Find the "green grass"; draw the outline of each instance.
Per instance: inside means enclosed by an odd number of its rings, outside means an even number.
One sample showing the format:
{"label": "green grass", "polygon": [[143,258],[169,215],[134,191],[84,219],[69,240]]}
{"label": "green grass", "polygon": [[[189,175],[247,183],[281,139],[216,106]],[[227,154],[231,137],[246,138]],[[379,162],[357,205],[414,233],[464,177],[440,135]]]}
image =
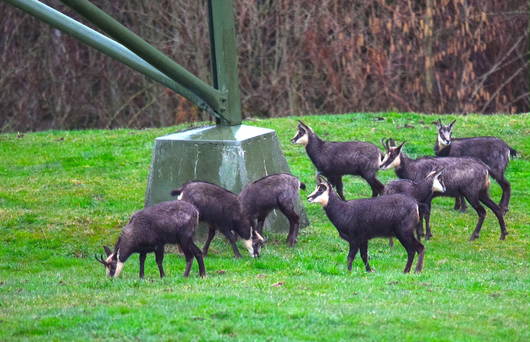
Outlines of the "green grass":
{"label": "green grass", "polygon": [[[271,235],[260,259],[243,258],[235,261],[227,242],[218,236],[213,242],[206,263],[208,275],[205,279],[198,278],[196,263],[189,279],[183,279],[184,259],[178,254],[168,254],[165,259],[166,279],[160,279],[152,254],[146,261],[146,280],[138,280],[138,259],[135,255],[127,262],[120,279],[112,280],[105,277],[103,267],[93,259],[94,253],[102,253],[101,245],[113,243],[131,214],[142,207],[154,138],[186,127],[139,130],[52,131],[27,134],[20,138],[15,134],[0,134],[0,340],[142,340],[213,341],[217,340],[270,341],[390,340],[395,341],[529,341],[530,191],[528,186],[530,174],[530,115],[488,116],[458,116],[455,136],[494,135],[503,138],[521,154],[510,162],[507,174],[513,189],[510,210],[506,217],[509,234],[506,241],[498,241],[500,231],[495,217],[489,210],[479,240],[472,242],[467,241],[476,223],[476,215],[472,209],[463,214],[452,211],[453,200],[441,198],[434,200],[432,222],[434,238],[426,243],[425,267],[423,274],[401,274],[407,257],[401,244],[389,249],[387,240],[377,239],[370,241],[369,253],[375,273],[365,274],[359,255],[350,274],[346,269],[347,245],[339,237],[319,206],[303,201],[312,224],[302,231],[295,249],[286,248],[284,235]],[[388,113],[314,116],[302,118],[323,138],[330,140],[363,140],[378,143],[383,136],[407,141],[406,150],[412,156],[431,154],[436,135],[433,116],[414,114]],[[295,131],[297,117],[271,120],[253,120],[245,123],[275,129],[292,171],[309,186],[303,198],[314,188],[314,170],[303,148],[288,143]],[[348,198],[369,197],[371,192],[367,184],[359,178],[345,177],[345,192]],[[395,177],[393,171],[379,172],[379,177],[384,183]],[[494,181],[490,192],[497,202],[500,197],[500,188]],[[384,117],[383,121],[373,120],[378,116]]]}

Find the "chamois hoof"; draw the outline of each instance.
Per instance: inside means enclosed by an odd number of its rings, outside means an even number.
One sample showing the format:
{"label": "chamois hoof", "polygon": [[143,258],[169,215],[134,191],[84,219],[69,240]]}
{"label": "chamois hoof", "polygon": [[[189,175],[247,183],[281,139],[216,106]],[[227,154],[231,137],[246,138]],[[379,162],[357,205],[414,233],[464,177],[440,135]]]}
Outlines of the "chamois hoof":
{"label": "chamois hoof", "polygon": [[425,240],[430,240],[432,238],[432,234],[429,234],[425,235]]}
{"label": "chamois hoof", "polygon": [[506,235],[508,235],[508,232],[504,233],[501,233],[500,238],[500,240],[505,240]]}
{"label": "chamois hoof", "polygon": [[472,241],[478,238],[479,238],[479,234],[477,234],[473,233],[470,238],[469,241]]}

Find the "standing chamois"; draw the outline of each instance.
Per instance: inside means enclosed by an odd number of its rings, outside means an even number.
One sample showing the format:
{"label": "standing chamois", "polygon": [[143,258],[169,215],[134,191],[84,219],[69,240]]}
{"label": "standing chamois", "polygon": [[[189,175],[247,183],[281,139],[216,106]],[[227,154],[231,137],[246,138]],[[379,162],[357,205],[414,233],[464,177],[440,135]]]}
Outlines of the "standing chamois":
{"label": "standing chamois", "polygon": [[318,173],[326,177],[335,188],[339,196],[344,200],[342,177],[344,175],[356,175],[360,176],[368,182],[372,190],[372,197],[382,194],[384,187],[382,183],[375,177],[379,167],[382,155],[379,149],[374,145],[370,143],[357,141],[343,142],[332,142],[321,140],[313,131],[310,127],[299,121],[298,129],[296,135],[291,139],[291,143],[304,145],[308,155],[317,169]]}
{"label": "standing chamois", "polygon": [[193,181],[185,184],[180,188],[172,191],[170,195],[178,196],[178,199],[186,201],[196,206],[199,212],[199,221],[208,223],[209,227],[208,236],[202,252],[206,257],[211,242],[217,230],[226,236],[232,248],[236,258],[242,257],[236,245],[236,243],[239,235],[243,240],[244,244],[252,257],[259,256],[259,249],[263,243],[263,239],[260,235],[253,231],[250,220],[244,215],[237,195],[230,191],[212,183],[197,181]]}
{"label": "standing chamois", "polygon": [[103,247],[107,255],[106,260],[102,257],[95,259],[105,266],[108,276],[115,278],[119,276],[127,259],[134,253],[139,253],[140,267],[140,278],[144,278],[144,264],[147,254],[154,251],[161,278],[165,275],[163,268],[164,248],[165,244],[178,244],[186,258],[186,268],[183,276],[188,278],[194,256],[199,266],[199,273],[201,277],[205,276],[205,268],[201,251],[193,242],[193,236],[198,222],[199,214],[195,206],[187,202],[175,200],[163,202],[136,212],[123,229],[113,251],[107,246]]}
{"label": "standing chamois", "polygon": [[305,189],[305,184],[300,182],[296,177],[289,174],[274,174],[262,178],[247,185],[238,196],[245,216],[249,218],[254,228],[259,234],[263,235],[263,226],[266,218],[273,209],[278,209],[286,216],[290,223],[290,227],[287,239],[287,243],[292,247],[296,244],[299,228],[299,221],[300,217],[295,209],[298,198],[299,189]]}
{"label": "standing chamois", "polygon": [[337,230],[341,238],[349,242],[348,271],[352,270],[352,263],[359,249],[367,272],[371,272],[371,268],[368,262],[368,240],[377,237],[397,237],[407,251],[408,257],[404,272],[409,273],[416,252],[418,255],[418,260],[415,271],[420,273],[423,267],[424,247],[414,236],[414,231],[419,223],[418,203],[411,197],[401,194],[397,194],[357,200],[343,201],[334,191],[330,183],[318,175],[317,187],[314,192],[308,196],[308,201],[320,203],[323,207],[326,214]]}
{"label": "standing chamois", "polygon": [[[439,119],[435,124],[438,129],[438,137],[434,149],[436,156],[463,157],[473,157],[478,159],[488,165],[490,175],[495,179],[502,189],[502,195],[499,205],[504,214],[508,211],[511,189],[510,183],[505,177],[505,170],[511,157],[515,157],[517,153],[516,151],[499,138],[486,136],[487,137],[452,138],[452,129],[456,119],[446,126]],[[461,198],[457,198],[455,202],[455,209],[465,210],[465,201]]]}
{"label": "standing chamois", "polygon": [[385,187],[383,195],[387,195],[400,193],[405,194],[413,198],[417,201],[419,206],[420,224],[418,227],[417,234],[418,238],[424,236],[422,222],[425,221],[426,239],[428,240],[432,236],[430,228],[430,210],[432,198],[435,192],[445,192],[445,186],[440,178],[441,171],[432,171],[424,178],[417,181],[413,181],[408,179],[400,179],[389,182]]}
{"label": "standing chamois", "polygon": [[469,240],[473,240],[479,237],[481,227],[486,215],[485,209],[481,206],[480,201],[493,211],[497,218],[500,226],[501,232],[500,239],[504,240],[507,233],[502,210],[493,202],[489,196],[488,191],[490,183],[489,177],[488,166],[482,162],[475,158],[433,157],[424,157],[416,159],[411,159],[402,152],[402,148],[405,142],[397,147],[387,139],[384,145],[387,152],[381,163],[381,169],[386,169],[395,168],[396,175],[400,178],[404,179],[417,180],[424,178],[433,170],[439,170],[443,169],[442,179],[447,190],[443,193],[435,193],[433,197],[441,196],[454,197],[463,196],[473,207],[476,211],[479,217],[476,227]]}

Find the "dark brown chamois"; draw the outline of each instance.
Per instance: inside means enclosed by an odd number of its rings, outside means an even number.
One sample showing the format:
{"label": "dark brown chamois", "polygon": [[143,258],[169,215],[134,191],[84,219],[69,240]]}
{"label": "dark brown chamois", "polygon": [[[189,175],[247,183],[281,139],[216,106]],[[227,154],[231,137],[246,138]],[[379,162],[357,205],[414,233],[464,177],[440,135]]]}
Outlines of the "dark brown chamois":
{"label": "dark brown chamois", "polygon": [[484,208],[480,203],[481,202],[491,209],[497,217],[501,231],[500,239],[504,240],[507,233],[502,211],[493,200],[489,197],[488,190],[490,184],[488,166],[476,158],[434,157],[424,157],[416,159],[411,159],[402,152],[403,142],[400,146],[390,145],[388,139],[384,145],[387,152],[381,164],[381,169],[386,169],[395,168],[396,175],[400,178],[404,179],[417,180],[424,178],[433,170],[444,170],[441,178],[444,183],[446,190],[444,193],[435,193],[433,197],[441,196],[454,197],[463,196],[473,207],[476,211],[478,216],[477,224],[469,240],[473,240],[479,237],[481,227],[486,216],[486,212]]}
{"label": "dark brown chamois", "polygon": [[201,277],[205,276],[205,268],[201,251],[193,242],[193,236],[198,222],[199,214],[197,210],[192,204],[179,200],[163,202],[136,212],[130,219],[128,223],[123,229],[113,251],[109,247],[104,246],[107,258],[100,257],[95,259],[105,266],[107,275],[114,278],[119,276],[127,259],[134,253],[139,253],[140,267],[139,277],[144,278],[144,264],[147,254],[154,251],[161,278],[165,275],[163,268],[164,248],[165,244],[178,244],[186,259],[186,268],[183,276],[188,278],[194,256],[199,266],[199,273]]}
{"label": "dark brown chamois", "polygon": [[299,198],[299,189],[305,189],[305,185],[294,176],[282,173],[266,176],[247,185],[238,196],[244,213],[250,220],[255,230],[263,236],[263,226],[266,218],[273,209],[278,209],[286,216],[289,221],[290,227],[287,239],[287,243],[291,246],[296,245],[299,228],[299,223],[300,217],[296,210],[296,204]]}
{"label": "dark brown chamois", "polygon": [[428,240],[432,236],[430,228],[430,211],[432,196],[437,192],[445,193],[445,186],[440,178],[441,171],[439,172],[433,171],[424,178],[418,181],[414,181],[406,179],[400,179],[392,181],[385,185],[384,195],[387,195],[401,193],[412,197],[417,201],[419,206],[420,224],[417,230],[418,239],[424,235],[422,223],[425,221],[426,239]]}
{"label": "dark brown chamois", "polygon": [[196,206],[199,212],[199,221],[208,223],[209,227],[208,236],[202,251],[203,255],[206,256],[211,242],[217,230],[226,236],[232,248],[236,258],[240,258],[241,255],[236,245],[238,236],[242,238],[245,246],[252,257],[259,256],[259,248],[263,242],[263,238],[258,234],[253,231],[250,220],[243,213],[238,196],[234,193],[217,185],[211,183],[200,181],[193,181],[185,184],[181,187],[172,191],[171,195],[176,196],[180,199],[191,203]]}
{"label": "dark brown chamois", "polygon": [[372,198],[383,193],[384,185],[375,177],[379,168],[382,155],[379,149],[371,143],[358,141],[342,142],[333,142],[321,140],[313,131],[310,127],[299,121],[297,132],[291,141],[292,143],[304,145],[307,153],[317,170],[319,174],[324,175],[336,189],[339,196],[344,200],[342,177],[344,175],[354,175],[359,176],[366,180],[372,189]]}
{"label": "dark brown chamois", "polygon": [[424,247],[414,236],[414,231],[419,223],[418,203],[411,197],[401,194],[397,194],[364,199],[344,201],[333,190],[331,184],[319,176],[317,183],[316,190],[308,196],[309,202],[321,203],[326,214],[337,230],[340,237],[349,243],[348,270],[352,270],[352,263],[359,249],[366,271],[370,272],[371,268],[368,262],[368,240],[377,237],[397,237],[407,251],[408,257],[404,272],[408,273],[411,268],[415,253],[418,253],[418,260],[415,271],[420,273],[423,267]]}
{"label": "dark brown chamois", "polygon": [[[490,175],[495,179],[502,189],[502,194],[499,206],[504,213],[508,211],[509,202],[511,193],[511,187],[509,182],[505,177],[505,170],[511,157],[515,157],[517,153],[516,150],[507,145],[504,141],[498,138],[489,136],[462,138],[452,138],[452,132],[453,126],[456,120],[452,121],[449,125],[445,126],[440,119],[435,124],[438,129],[438,135],[434,149],[436,156],[461,157],[473,157],[478,159],[488,165]],[[455,209],[465,210],[465,202],[462,197],[458,197],[455,202]]]}

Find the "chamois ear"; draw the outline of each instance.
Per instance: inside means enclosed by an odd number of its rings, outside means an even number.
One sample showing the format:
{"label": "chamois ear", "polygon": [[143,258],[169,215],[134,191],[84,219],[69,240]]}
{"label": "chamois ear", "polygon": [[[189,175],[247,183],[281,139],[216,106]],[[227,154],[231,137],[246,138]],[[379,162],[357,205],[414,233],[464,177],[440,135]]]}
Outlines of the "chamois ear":
{"label": "chamois ear", "polygon": [[112,254],[112,250],[107,246],[103,246],[103,250],[104,249],[107,256],[107,257],[111,255]]}
{"label": "chamois ear", "polygon": [[439,120],[434,122],[435,125],[438,129],[442,127],[443,125],[441,119],[437,119]]}
{"label": "chamois ear", "polygon": [[454,120],[449,124],[449,128],[452,129],[453,126],[456,121],[456,119]]}
{"label": "chamois ear", "polygon": [[390,138],[391,139],[388,139],[387,143],[389,147],[395,147],[396,145],[396,141],[395,143],[394,139]]}

